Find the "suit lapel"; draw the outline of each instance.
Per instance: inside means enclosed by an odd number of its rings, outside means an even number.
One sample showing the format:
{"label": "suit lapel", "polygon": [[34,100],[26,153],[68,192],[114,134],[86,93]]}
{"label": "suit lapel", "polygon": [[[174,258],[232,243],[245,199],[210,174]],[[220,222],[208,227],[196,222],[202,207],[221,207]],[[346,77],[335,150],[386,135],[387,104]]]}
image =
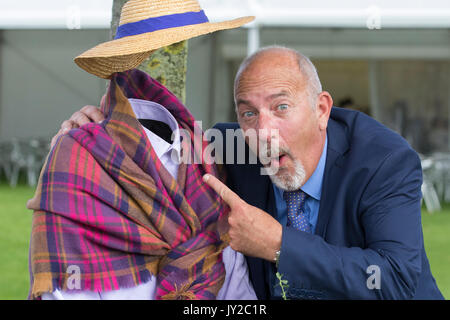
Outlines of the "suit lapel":
{"label": "suit lapel", "polygon": [[254,165],[248,170],[243,171],[249,174],[247,177],[243,177],[245,181],[251,181],[251,183],[246,183],[247,190],[243,191],[247,196],[246,202],[263,210],[267,212],[268,206],[268,196],[270,192],[271,187],[270,178],[265,175],[261,175],[260,172],[261,165],[258,162],[258,165]]}
{"label": "suit lapel", "polygon": [[349,147],[344,126],[333,119],[333,109],[329,120],[327,129],[328,141],[327,155],[322,186],[322,192],[317,224],[315,234],[325,238],[328,222],[331,215],[332,215],[337,193],[336,191],[339,187],[339,183],[341,179],[342,172],[340,168],[344,159],[345,152],[349,149]]}
{"label": "suit lapel", "polygon": [[317,223],[315,231],[315,234],[325,238],[326,229],[331,213],[332,215],[333,205],[335,201],[336,192],[333,190],[338,187],[335,182],[339,180],[339,176],[340,174],[336,167],[336,161],[341,155],[333,150],[328,149],[323,181],[322,192]]}
{"label": "suit lapel", "polygon": [[[275,207],[275,203],[272,186],[269,177],[261,175],[260,172],[261,165],[253,166],[251,170],[246,171],[247,173],[251,173],[247,181],[252,181],[252,190],[247,192],[246,202],[261,209],[275,217],[276,217]],[[269,271],[271,267],[271,263],[259,258],[247,257],[247,260],[254,289],[259,299],[269,299],[270,297]]]}

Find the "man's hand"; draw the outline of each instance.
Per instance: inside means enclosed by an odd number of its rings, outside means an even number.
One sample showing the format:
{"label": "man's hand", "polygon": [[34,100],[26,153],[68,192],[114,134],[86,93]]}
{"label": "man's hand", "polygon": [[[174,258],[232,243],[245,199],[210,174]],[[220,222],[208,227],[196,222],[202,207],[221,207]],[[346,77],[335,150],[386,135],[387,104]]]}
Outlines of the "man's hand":
{"label": "man's hand", "polygon": [[81,126],[87,123],[94,122],[100,122],[105,119],[103,114],[98,107],[88,105],[77,111],[71,116],[69,120],[64,121],[61,125],[61,127],[57,134],[52,138],[51,143],[52,148],[56,142],[58,137],[66,133],[70,130]]}
{"label": "man's hand", "polygon": [[236,251],[240,252],[246,255],[262,258],[272,262],[274,261],[276,251],[280,250],[282,235],[282,226],[272,216],[256,207],[249,205],[214,176],[207,174],[203,178],[204,182],[206,183],[218,193],[223,200],[227,203],[231,210],[228,217],[230,242],[230,246]]}

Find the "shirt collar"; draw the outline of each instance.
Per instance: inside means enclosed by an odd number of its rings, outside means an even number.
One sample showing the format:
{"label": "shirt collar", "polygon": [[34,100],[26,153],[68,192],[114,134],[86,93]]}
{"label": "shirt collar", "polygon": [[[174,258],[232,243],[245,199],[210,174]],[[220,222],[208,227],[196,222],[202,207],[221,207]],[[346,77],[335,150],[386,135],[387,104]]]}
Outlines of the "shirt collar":
{"label": "shirt collar", "polygon": [[128,99],[137,119],[146,119],[157,120],[166,123],[171,129],[173,133],[173,143],[171,144],[167,143],[166,141],[143,126],[144,130],[152,145],[156,153],[159,158],[167,152],[173,152],[179,160],[181,147],[180,138],[180,133],[177,122],[171,113],[163,106],[155,102],[139,99]]}

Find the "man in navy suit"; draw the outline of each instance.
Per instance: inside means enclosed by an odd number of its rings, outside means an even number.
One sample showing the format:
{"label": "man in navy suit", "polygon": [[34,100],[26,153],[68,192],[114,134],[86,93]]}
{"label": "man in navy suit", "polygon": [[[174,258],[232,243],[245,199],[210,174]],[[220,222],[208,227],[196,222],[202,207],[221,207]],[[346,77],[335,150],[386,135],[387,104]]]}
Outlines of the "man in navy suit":
{"label": "man in navy suit", "polygon": [[[269,145],[276,139],[280,151],[267,155],[270,167],[278,169],[274,175],[261,175],[261,164],[226,164],[228,187],[213,177],[205,176],[205,181],[217,191],[230,206],[231,212],[229,216],[231,247],[247,256],[251,279],[258,298],[325,299],[443,299],[431,273],[424,247],[421,222],[421,195],[422,173],[419,157],[403,138],[366,115],[359,112],[333,107],[330,94],[323,91],[316,71],[310,60],[289,48],[271,47],[261,50],[244,61],[237,75],[235,83],[235,105],[239,124],[219,124],[215,126],[224,133],[228,129],[257,130],[259,142]],[[289,284],[285,291],[276,276],[277,272]],[[278,129],[277,135],[271,133],[271,129]]]}
{"label": "man in navy suit", "polygon": [[[235,100],[238,123],[217,124],[215,128],[221,130],[225,139],[227,130],[248,132],[256,129],[259,146],[279,145],[275,152],[263,154],[253,146],[252,151],[261,156],[261,162],[238,164],[236,160],[226,164],[227,186],[207,174],[203,179],[219,193],[231,208],[229,217],[231,248],[246,255],[251,279],[258,299],[443,299],[430,270],[424,247],[421,222],[421,195],[422,173],[419,157],[403,138],[366,115],[359,112],[332,107],[333,102],[330,93],[323,91],[315,67],[307,58],[293,50],[279,47],[263,48],[243,62],[235,80]],[[59,135],[65,129],[91,121],[100,121],[103,117],[96,107],[87,106],[63,123]],[[261,174],[262,163],[275,171],[270,176]],[[235,141],[226,141],[225,146],[238,146],[239,135],[234,135]],[[225,147],[223,157],[227,158]],[[236,159],[237,150],[233,150]]]}

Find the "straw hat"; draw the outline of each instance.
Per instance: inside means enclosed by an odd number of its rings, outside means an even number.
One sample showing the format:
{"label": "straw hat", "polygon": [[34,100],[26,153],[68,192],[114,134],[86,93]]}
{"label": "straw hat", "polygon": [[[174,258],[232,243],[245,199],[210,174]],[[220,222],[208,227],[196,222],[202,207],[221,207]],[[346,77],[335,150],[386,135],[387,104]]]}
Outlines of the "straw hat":
{"label": "straw hat", "polygon": [[254,17],[244,17],[224,22],[210,23],[197,1],[193,0],[129,0],[123,7],[115,39],[98,45],[75,58],[75,63],[88,72],[106,79],[110,77],[113,73],[128,70],[138,66],[143,61],[155,50],[181,41],[220,30],[236,28],[254,20]]}

